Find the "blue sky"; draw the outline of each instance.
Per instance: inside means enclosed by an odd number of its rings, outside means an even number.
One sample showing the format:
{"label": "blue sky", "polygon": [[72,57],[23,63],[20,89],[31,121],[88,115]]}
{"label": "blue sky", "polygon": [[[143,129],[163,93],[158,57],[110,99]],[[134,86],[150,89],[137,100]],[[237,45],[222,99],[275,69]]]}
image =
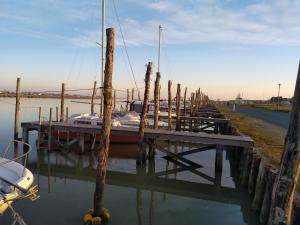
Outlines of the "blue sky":
{"label": "blue sky", "polygon": [[[266,99],[276,94],[278,82],[282,83],[282,94],[287,97],[292,97],[299,61],[300,39],[300,0],[162,0],[114,0],[119,16],[138,85],[142,89],[146,62],[154,61],[154,71],[156,71],[157,57],[158,24],[163,26],[161,69],[162,77],[162,97],[167,94],[167,82],[170,78],[174,84],[180,83],[190,91],[200,88],[212,98],[233,99],[240,91],[245,98]],[[22,77],[22,90],[56,90],[60,88],[60,83],[64,81],[69,89],[91,87],[94,79],[100,80],[100,48],[94,43],[101,40],[101,0],[29,0],[25,1],[15,0],[0,0],[0,89],[14,89],[16,77]],[[116,45],[113,86],[118,89],[133,88],[134,84],[125,54],[112,2],[108,0],[107,5],[107,27],[115,27],[117,47]]]}

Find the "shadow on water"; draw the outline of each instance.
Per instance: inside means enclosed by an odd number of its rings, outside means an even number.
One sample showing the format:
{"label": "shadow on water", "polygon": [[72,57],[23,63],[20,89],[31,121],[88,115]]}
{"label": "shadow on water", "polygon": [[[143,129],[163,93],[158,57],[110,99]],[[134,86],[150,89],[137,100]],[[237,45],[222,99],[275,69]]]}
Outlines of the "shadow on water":
{"label": "shadow on water", "polygon": [[[106,207],[110,210],[112,217],[108,224],[135,224],[139,225],[148,224],[154,225],[175,224],[187,224],[191,225],[208,224],[247,224],[252,225],[257,224],[257,216],[250,209],[250,200],[244,190],[240,189],[231,173],[229,162],[226,158],[226,150],[223,151],[223,170],[221,174],[214,170],[214,160],[216,152],[214,149],[186,156],[186,158],[194,161],[200,167],[195,169],[174,160],[166,160],[165,155],[157,151],[156,160],[148,162],[147,166],[137,167],[135,161],[136,145],[111,145],[111,154],[107,176],[104,201]],[[82,224],[82,216],[92,206],[97,160],[96,154],[91,152],[80,155],[64,150],[49,152],[41,150],[31,158],[28,165],[34,174],[40,191],[41,198],[37,202],[21,201],[15,204],[18,211],[29,225],[43,224],[56,225]],[[168,149],[174,152],[182,152],[191,149],[196,146],[179,143],[165,143]],[[0,220],[1,224],[10,224],[10,216],[7,212]]]}

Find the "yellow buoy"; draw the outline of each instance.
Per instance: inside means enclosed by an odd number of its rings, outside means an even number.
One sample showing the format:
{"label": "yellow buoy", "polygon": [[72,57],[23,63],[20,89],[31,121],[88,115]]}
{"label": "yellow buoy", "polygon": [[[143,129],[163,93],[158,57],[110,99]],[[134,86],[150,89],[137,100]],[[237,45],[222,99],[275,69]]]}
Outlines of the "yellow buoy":
{"label": "yellow buoy", "polygon": [[94,211],[94,209],[92,208],[88,210],[88,214],[89,214],[93,215]]}
{"label": "yellow buoy", "polygon": [[102,220],[101,219],[100,217],[95,217],[93,218],[92,219],[92,225],[100,225]]}
{"label": "yellow buoy", "polygon": [[109,214],[108,210],[102,210],[102,212],[101,216],[104,221],[108,221],[110,218],[110,212]]}
{"label": "yellow buoy", "polygon": [[93,219],[91,214],[85,214],[83,218],[84,225],[85,224],[86,224],[92,221],[92,219]]}

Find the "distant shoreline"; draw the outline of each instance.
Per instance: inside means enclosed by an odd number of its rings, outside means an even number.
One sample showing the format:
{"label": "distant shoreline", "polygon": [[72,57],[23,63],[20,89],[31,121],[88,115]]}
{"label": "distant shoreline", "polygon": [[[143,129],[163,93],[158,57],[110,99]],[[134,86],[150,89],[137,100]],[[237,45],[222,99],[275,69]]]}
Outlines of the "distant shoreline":
{"label": "distant shoreline", "polygon": [[[59,99],[61,98],[60,94],[58,95],[27,95],[21,94],[21,98],[27,98],[50,99]],[[85,96],[69,95],[65,95],[64,98],[67,99],[91,99],[91,96]],[[17,96],[14,94],[0,94],[0,98],[14,98]],[[100,99],[99,97],[95,97],[95,99]]]}

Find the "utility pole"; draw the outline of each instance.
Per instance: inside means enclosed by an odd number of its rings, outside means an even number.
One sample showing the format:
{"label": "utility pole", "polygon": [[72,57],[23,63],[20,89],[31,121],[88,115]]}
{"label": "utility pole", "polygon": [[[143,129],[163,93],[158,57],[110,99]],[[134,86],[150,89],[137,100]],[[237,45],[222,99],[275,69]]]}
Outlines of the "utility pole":
{"label": "utility pole", "polygon": [[279,111],[279,99],[280,91],[281,83],[279,83],[278,86],[278,92],[277,105],[277,111]]}

